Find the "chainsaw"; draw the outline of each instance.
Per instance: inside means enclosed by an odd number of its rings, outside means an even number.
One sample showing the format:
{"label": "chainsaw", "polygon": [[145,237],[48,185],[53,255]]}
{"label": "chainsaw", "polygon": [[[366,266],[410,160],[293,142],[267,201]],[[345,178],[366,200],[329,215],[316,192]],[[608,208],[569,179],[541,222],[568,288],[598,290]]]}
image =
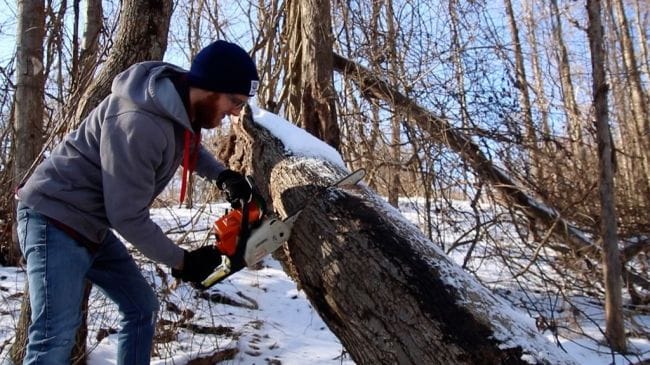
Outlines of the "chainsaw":
{"label": "chainsaw", "polygon": [[[247,202],[241,201],[239,207],[231,210],[215,221],[212,229],[216,239],[215,247],[221,254],[221,263],[211,274],[200,283],[200,289],[207,289],[220,282],[231,275],[246,267],[252,267],[267,255],[273,252],[289,239],[293,225],[308,202],[296,212],[284,219],[268,214],[265,210],[263,201],[252,199]],[[349,186],[357,184],[365,175],[365,169],[358,169],[326,188]],[[249,179],[249,184],[253,185]]]}

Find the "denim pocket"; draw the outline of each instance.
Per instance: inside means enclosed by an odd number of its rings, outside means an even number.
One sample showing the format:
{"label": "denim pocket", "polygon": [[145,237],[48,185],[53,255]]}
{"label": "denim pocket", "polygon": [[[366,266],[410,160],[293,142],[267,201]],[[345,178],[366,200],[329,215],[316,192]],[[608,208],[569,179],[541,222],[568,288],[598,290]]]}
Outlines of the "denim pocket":
{"label": "denim pocket", "polygon": [[29,214],[28,212],[29,208],[21,204],[19,204],[17,211],[16,217],[17,221],[17,234],[20,248],[24,255],[25,252],[25,245],[27,230],[27,226],[29,219]]}
{"label": "denim pocket", "polygon": [[21,204],[18,208],[17,213],[17,230],[19,245],[24,257],[27,257],[28,252],[32,249],[38,249],[46,243],[46,234],[47,222],[45,217],[32,209]]}

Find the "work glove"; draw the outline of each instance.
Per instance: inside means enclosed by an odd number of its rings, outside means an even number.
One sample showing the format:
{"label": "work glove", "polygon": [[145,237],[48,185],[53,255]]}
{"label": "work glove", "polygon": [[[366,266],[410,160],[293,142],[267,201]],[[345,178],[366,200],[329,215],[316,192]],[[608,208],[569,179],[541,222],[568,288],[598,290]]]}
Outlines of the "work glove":
{"label": "work glove", "polygon": [[243,175],[230,169],[228,169],[221,172],[216,179],[216,183],[219,189],[221,189],[225,195],[226,199],[231,205],[234,208],[240,208],[240,200],[247,202],[251,199],[252,191],[252,187]]}
{"label": "work glove", "polygon": [[172,269],[172,276],[181,280],[198,285],[210,275],[221,262],[221,254],[214,246],[210,245],[211,246],[204,246],[195,250],[189,251],[185,251],[182,270]]}

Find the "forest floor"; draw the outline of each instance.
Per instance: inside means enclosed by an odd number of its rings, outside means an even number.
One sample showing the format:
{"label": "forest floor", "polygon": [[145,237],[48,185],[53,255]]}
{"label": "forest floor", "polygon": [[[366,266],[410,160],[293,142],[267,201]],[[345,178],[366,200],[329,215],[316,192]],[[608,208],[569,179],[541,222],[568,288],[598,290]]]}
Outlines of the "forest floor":
{"label": "forest floor", "polygon": [[[280,264],[272,258],[265,259],[259,270],[243,270],[202,294],[185,284],[175,285],[168,269],[146,260],[136,254],[146,276],[158,293],[163,307],[160,315],[152,364],[195,364],[211,363],[238,364],[354,364],[348,353],[312,307],[305,295],[282,270]],[[539,323],[540,331],[580,364],[600,365],[613,364],[632,364],[650,360],[650,314],[625,311],[630,353],[614,354],[603,342],[604,318],[602,301],[592,297],[576,295],[569,297],[533,277],[528,281],[526,275],[517,276],[505,268],[499,258],[481,253],[481,244],[473,248],[473,259],[467,266],[482,282]],[[116,364],[116,348],[119,317],[116,307],[94,288],[91,294],[88,343],[90,365]],[[182,236],[195,247],[210,239],[209,228],[216,217],[224,213],[225,205],[217,204],[201,209],[152,209],[153,218],[176,239]],[[15,335],[23,293],[25,274],[21,267],[0,267],[0,363],[8,364],[8,352]],[[399,208],[413,223],[419,224],[417,212],[422,212],[422,205],[409,203]],[[468,250],[461,247],[449,254],[459,265],[464,262]],[[459,202],[457,213],[470,207],[464,203]],[[456,240],[459,231],[448,235],[450,241]],[[191,228],[189,235],[183,232]]]}

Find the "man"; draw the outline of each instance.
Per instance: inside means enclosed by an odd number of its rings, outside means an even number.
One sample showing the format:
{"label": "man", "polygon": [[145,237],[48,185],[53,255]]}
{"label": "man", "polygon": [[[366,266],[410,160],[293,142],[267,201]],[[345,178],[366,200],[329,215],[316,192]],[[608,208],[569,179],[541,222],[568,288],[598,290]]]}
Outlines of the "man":
{"label": "man", "polygon": [[89,279],[118,305],[122,317],[118,345],[118,364],[148,364],[159,303],[154,292],[142,275],[126,248],[113,231],[117,232],[148,258],[170,266],[174,276],[190,282],[200,282],[220,264],[220,254],[210,246],[188,252],[179,247],[150,219],[149,206],[172,178],[181,163],[184,171],[181,189],[181,202],[184,197],[187,174],[195,169],[199,175],[216,182],[231,203],[251,199],[252,189],[242,175],[226,168],[199,144],[201,128],[215,128],[226,115],[238,115],[250,97],[255,95],[259,82],[257,70],[251,57],[237,45],[218,40],[202,50],[193,61],[189,72],[164,62],[145,62],[134,65],[114,79],[111,92],[88,116],[77,129],[67,136],[35,170],[17,192],[19,241],[26,263],[32,314],[25,364],[69,364],[76,331],[80,323],[84,280]]}

